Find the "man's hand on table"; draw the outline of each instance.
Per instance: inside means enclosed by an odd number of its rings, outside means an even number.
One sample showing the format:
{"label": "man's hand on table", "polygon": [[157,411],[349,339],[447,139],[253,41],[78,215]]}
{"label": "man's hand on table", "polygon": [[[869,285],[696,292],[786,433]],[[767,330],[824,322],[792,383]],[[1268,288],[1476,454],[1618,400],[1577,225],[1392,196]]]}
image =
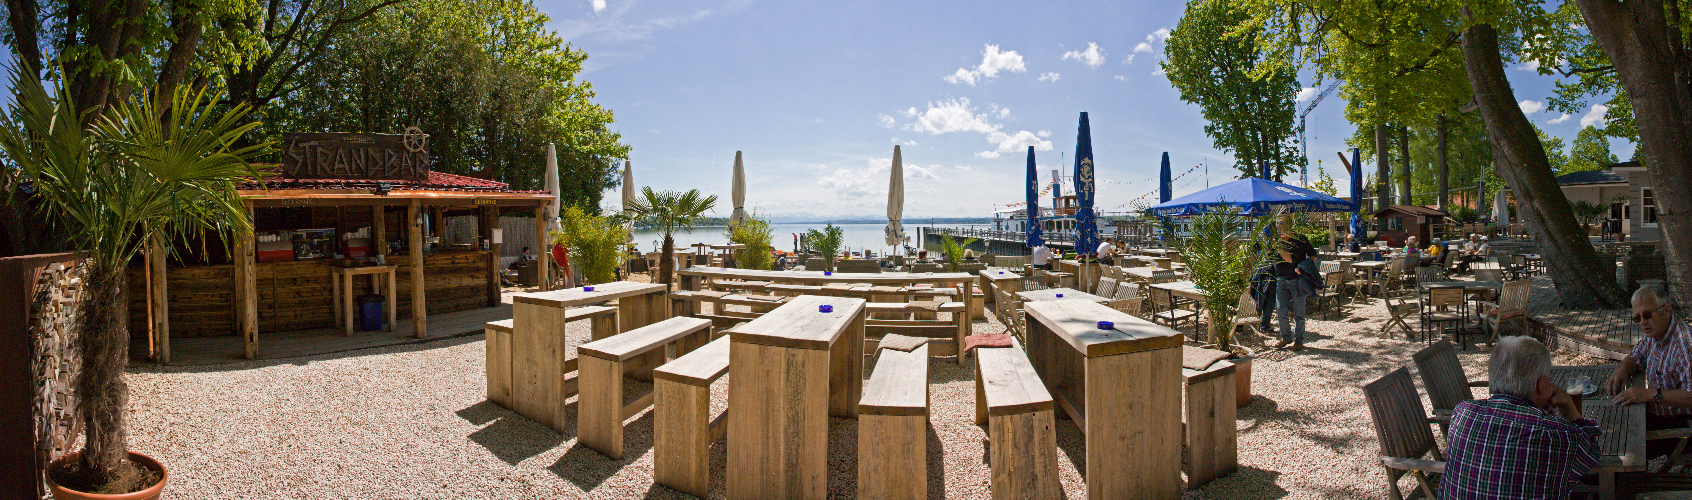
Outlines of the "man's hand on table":
{"label": "man's hand on table", "polygon": [[1650,402],[1654,400],[1656,393],[1655,389],[1637,388],[1633,388],[1616,392],[1616,394],[1612,399],[1612,403],[1619,406]]}

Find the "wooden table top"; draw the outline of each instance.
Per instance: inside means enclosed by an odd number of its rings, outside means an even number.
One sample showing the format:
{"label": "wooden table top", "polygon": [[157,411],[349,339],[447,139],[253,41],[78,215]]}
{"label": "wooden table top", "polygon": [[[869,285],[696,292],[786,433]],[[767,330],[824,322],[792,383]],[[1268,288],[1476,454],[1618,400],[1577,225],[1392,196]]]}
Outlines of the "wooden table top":
{"label": "wooden table top", "polygon": [[730,269],[717,267],[695,266],[678,271],[679,275],[724,279],[732,279],[795,283],[860,283],[883,284],[913,284],[917,283],[944,284],[967,282],[975,280],[975,275],[970,273],[835,273],[825,276],[822,271],[778,271],[743,269]]}
{"label": "wooden table top", "polygon": [[[1184,338],[1180,332],[1090,301],[1079,300],[1025,302],[1024,309],[1029,316],[1086,357],[1094,357],[1178,347]],[[1098,321],[1112,321],[1114,328],[1110,330],[1098,329]]]}
{"label": "wooden table top", "polygon": [[332,272],[336,274],[347,274],[356,275],[393,272],[399,266],[393,265],[379,265],[375,266],[345,267],[331,267]]}
{"label": "wooden table top", "polygon": [[979,275],[986,279],[993,281],[1008,280],[1019,280],[1022,278],[1021,274],[1011,271],[1000,269],[979,270]]}
{"label": "wooden table top", "polygon": [[1438,287],[1461,287],[1467,289],[1485,289],[1494,290],[1502,288],[1502,284],[1494,281],[1456,281],[1452,282],[1428,282],[1419,284],[1420,287],[1425,290],[1429,288]]}
{"label": "wooden table top", "polygon": [[1172,270],[1161,268],[1147,267],[1139,267],[1121,268],[1122,272],[1141,278],[1150,279],[1156,273],[1161,272],[1165,272],[1177,275],[1183,274],[1177,270]]}
{"label": "wooden table top", "polygon": [[1365,261],[1361,262],[1355,262],[1351,264],[1355,268],[1375,268],[1384,267],[1389,263],[1385,261]]}
{"label": "wooden table top", "polygon": [[512,295],[514,304],[519,303],[535,304],[552,307],[570,307],[597,303],[629,296],[665,292],[665,285],[656,283],[643,283],[624,281],[594,285],[595,291],[587,292],[582,287],[540,292],[520,293]]}
{"label": "wooden table top", "polygon": [[[1070,288],[1050,288],[1046,289],[1016,292],[1017,296],[1025,302],[1057,301],[1064,300],[1086,300],[1101,303],[1110,301],[1109,299]],[[1062,297],[1058,297],[1061,293]]]}
{"label": "wooden table top", "polygon": [[[729,330],[730,341],[791,348],[821,350],[828,350],[865,309],[868,301],[859,298],[804,295],[793,299],[758,318]],[[833,305],[832,313],[820,313],[819,305]]]}
{"label": "wooden table top", "polygon": [[1198,289],[1195,283],[1191,281],[1177,281],[1173,282],[1150,284],[1152,288],[1167,290],[1178,295],[1193,299],[1202,301],[1208,299],[1202,290]]}
{"label": "wooden table top", "polygon": [[747,247],[743,244],[728,244],[726,245],[712,245],[709,247],[716,250],[735,249],[743,249]]}
{"label": "wooden table top", "polygon": [[[1619,365],[1596,365],[1592,366],[1553,366],[1549,377],[1554,385],[1564,388],[1578,374],[1588,375],[1594,384],[1600,385],[1598,393],[1582,399],[1582,412],[1584,416],[1597,422],[1603,431],[1598,440],[1601,456],[1595,469],[1607,469],[1617,471],[1643,470],[1647,464],[1645,449],[1645,426],[1646,404],[1637,404],[1617,407],[1609,401],[1612,395],[1601,386]],[[1633,385],[1641,385],[1642,377],[1635,376]]]}

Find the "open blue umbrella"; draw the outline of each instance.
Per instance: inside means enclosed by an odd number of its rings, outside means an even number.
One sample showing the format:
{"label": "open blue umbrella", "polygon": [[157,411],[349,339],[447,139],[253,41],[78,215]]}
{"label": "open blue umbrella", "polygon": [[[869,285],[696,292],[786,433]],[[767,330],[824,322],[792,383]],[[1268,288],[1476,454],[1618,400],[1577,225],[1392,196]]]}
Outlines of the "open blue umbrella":
{"label": "open blue umbrella", "polygon": [[1025,238],[1027,247],[1034,248],[1043,245],[1042,232],[1038,208],[1039,186],[1039,180],[1036,165],[1034,147],[1029,145],[1027,157],[1027,171],[1026,212],[1027,226]]}
{"label": "open blue umbrella", "polygon": [[1361,217],[1359,213],[1361,210],[1362,180],[1359,149],[1354,147],[1350,168],[1350,188],[1351,206],[1351,234],[1360,240],[1364,236]]}
{"label": "open blue umbrella", "polygon": [[1159,183],[1159,203],[1167,202],[1172,198],[1171,187],[1172,182],[1169,156],[1167,152],[1163,152],[1162,159]]}
{"label": "open blue umbrella", "polygon": [[1243,215],[1256,217],[1268,213],[1276,206],[1294,207],[1313,212],[1344,212],[1350,210],[1351,204],[1329,195],[1260,178],[1246,178],[1220,185],[1160,204],[1150,209],[1151,214],[1159,216],[1193,216],[1229,207],[1237,208]]}
{"label": "open blue umbrella", "polygon": [[1077,224],[1076,247],[1077,254],[1094,254],[1098,246],[1096,222],[1096,216],[1094,212],[1094,171],[1093,154],[1090,137],[1090,127],[1087,112],[1081,112],[1080,116],[1076,149],[1075,180],[1077,201],[1079,206],[1074,216]]}

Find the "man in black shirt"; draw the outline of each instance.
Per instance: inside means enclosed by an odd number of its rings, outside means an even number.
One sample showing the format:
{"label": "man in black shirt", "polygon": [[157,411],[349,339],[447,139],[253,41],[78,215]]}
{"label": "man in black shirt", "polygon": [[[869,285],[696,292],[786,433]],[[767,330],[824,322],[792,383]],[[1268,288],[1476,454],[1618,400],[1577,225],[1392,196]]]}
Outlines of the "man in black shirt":
{"label": "man in black shirt", "polygon": [[1278,317],[1280,342],[1275,347],[1284,349],[1290,345],[1292,351],[1302,350],[1305,332],[1307,298],[1314,290],[1305,282],[1303,276],[1311,266],[1301,266],[1305,261],[1313,258],[1317,253],[1304,236],[1292,231],[1291,217],[1284,217],[1280,225],[1279,254],[1281,261],[1274,264],[1276,278],[1276,312]]}

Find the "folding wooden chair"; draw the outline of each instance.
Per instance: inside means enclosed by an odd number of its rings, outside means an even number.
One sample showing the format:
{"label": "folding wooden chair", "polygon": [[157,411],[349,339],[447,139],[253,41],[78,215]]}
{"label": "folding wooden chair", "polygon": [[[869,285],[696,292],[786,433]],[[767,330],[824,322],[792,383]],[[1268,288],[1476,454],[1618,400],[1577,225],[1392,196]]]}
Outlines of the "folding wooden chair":
{"label": "folding wooden chair", "polygon": [[1434,339],[1432,332],[1442,331],[1445,324],[1458,323],[1454,335],[1460,339],[1462,328],[1467,320],[1467,313],[1464,288],[1459,286],[1429,287],[1421,308],[1421,323],[1424,340],[1430,342]]}
{"label": "folding wooden chair", "polygon": [[1531,280],[1524,279],[1504,283],[1497,303],[1481,301],[1476,304],[1480,311],[1483,324],[1490,333],[1492,343],[1496,342],[1500,334],[1501,327],[1506,323],[1513,323],[1525,334],[1527,333],[1526,312],[1531,296],[1532,286]]}
{"label": "folding wooden chair", "polygon": [[1422,380],[1432,408],[1432,419],[1441,426],[1442,434],[1447,431],[1451,414],[1459,402],[1475,399],[1472,388],[1489,386],[1489,380],[1469,380],[1466,375],[1456,353],[1455,347],[1451,342],[1442,340],[1412,355],[1413,360]]}
{"label": "folding wooden chair", "polygon": [[[1438,448],[1430,425],[1432,421],[1427,415],[1407,369],[1401,367],[1362,387],[1368,405],[1381,449],[1379,456],[1386,474],[1388,492],[1392,500],[1404,500],[1397,481],[1405,474],[1413,475],[1422,494],[1429,498],[1437,498],[1438,482],[1445,465],[1443,456]],[[1431,454],[1432,460],[1424,459]]]}

